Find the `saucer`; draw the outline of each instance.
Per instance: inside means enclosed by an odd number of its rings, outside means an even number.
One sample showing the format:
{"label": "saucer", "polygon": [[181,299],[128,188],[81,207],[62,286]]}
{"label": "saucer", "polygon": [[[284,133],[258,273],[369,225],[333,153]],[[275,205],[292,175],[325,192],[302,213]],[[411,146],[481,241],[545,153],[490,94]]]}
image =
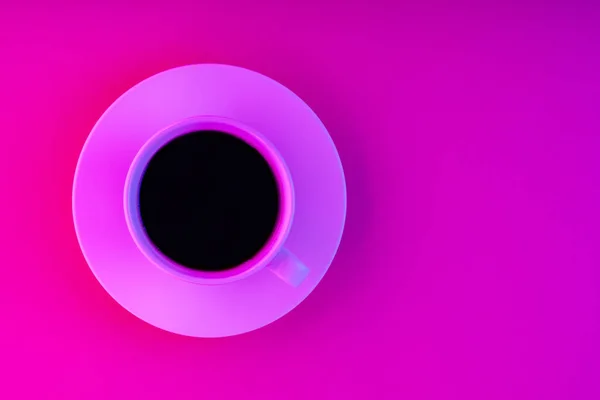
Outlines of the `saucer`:
{"label": "saucer", "polygon": [[[313,111],[295,94],[274,80],[255,72],[238,67],[214,64],[201,64],[179,67],[154,75],[131,88],[113,103],[97,122],[85,143],[76,168],[73,189],[73,215],[77,237],[87,263],[102,286],[120,305],[142,320],[166,331],[193,337],[224,337],[243,333],[263,327],[291,311],[313,291],[328,269],[337,251],[342,235],[346,212],[346,191],[343,170],[336,148],[325,127]],[[202,285],[183,280],[157,267],[146,258],[136,246],[127,228],[123,204],[125,179],[130,165],[141,146],[158,131],[181,120],[200,115],[213,115],[234,119],[262,133],[278,150],[287,163],[294,184],[296,203],[294,219],[285,247],[299,258],[311,270],[308,276],[297,288],[286,284],[266,268],[243,280],[219,285]]]}

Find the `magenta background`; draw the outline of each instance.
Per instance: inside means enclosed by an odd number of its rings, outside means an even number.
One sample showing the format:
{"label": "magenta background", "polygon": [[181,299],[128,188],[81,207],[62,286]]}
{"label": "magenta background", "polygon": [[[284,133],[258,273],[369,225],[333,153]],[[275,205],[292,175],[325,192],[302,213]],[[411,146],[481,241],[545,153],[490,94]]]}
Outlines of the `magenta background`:
{"label": "magenta background", "polygon": [[[47,4],[0,5],[0,166],[2,273],[0,292],[2,307],[0,398],[121,399],[218,398],[572,399],[600,399],[600,161],[600,7],[589,3],[506,2],[493,6],[423,2],[418,5],[370,0],[341,6],[302,2],[189,2],[173,0],[132,5],[74,6]],[[333,135],[346,170],[349,195],[347,229],[337,258],[316,291],[293,312],[264,329],[227,339],[199,340],[163,332],[133,317],[106,294],[86,266],[77,244],[71,218],[71,183],[79,151],[97,118],[126,88],[163,69],[197,62],[223,62],[247,67],[271,76],[296,92],[316,111]]]}

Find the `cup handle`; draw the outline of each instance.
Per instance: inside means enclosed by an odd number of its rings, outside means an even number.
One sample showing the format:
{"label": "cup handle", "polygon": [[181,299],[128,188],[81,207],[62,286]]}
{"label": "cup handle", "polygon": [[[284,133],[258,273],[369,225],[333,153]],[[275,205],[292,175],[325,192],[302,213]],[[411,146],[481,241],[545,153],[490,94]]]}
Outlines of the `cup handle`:
{"label": "cup handle", "polygon": [[282,249],[268,265],[267,268],[286,283],[292,286],[297,287],[302,283],[309,273],[309,269],[292,253],[288,249]]}

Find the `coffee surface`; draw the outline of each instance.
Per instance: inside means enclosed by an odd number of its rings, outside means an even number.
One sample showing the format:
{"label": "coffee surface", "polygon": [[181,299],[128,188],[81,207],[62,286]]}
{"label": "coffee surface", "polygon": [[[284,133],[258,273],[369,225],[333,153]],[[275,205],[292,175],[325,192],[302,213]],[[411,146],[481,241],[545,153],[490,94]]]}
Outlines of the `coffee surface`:
{"label": "coffee surface", "polygon": [[262,249],[274,231],[279,211],[279,195],[275,176],[267,162],[259,152],[244,141],[226,133],[214,131],[197,131],[178,137],[163,146],[150,160],[141,179],[139,195],[139,207],[141,220],[147,235],[156,248],[167,257],[178,264],[196,270],[212,272],[231,269],[249,260]]}

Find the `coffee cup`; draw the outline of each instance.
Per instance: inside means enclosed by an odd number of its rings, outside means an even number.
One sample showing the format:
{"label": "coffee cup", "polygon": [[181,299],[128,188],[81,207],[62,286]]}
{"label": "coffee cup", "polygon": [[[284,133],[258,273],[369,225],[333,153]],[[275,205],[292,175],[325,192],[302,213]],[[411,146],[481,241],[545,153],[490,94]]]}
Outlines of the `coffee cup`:
{"label": "coffee cup", "polygon": [[131,237],[140,251],[157,267],[182,279],[204,285],[225,284],[246,278],[264,269],[268,269],[290,286],[299,286],[310,271],[285,245],[293,222],[295,199],[292,178],[283,158],[274,146],[259,132],[233,119],[214,116],[198,116],[178,122],[156,133],[141,147],[130,166],[126,178],[123,197],[126,223]]}

